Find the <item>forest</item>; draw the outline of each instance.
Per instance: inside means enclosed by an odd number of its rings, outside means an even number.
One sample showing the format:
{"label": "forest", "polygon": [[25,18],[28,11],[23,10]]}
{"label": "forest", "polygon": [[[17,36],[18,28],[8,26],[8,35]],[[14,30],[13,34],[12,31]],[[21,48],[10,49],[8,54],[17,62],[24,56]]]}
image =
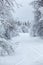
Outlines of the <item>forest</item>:
{"label": "forest", "polygon": [[[27,6],[26,3],[27,2],[29,2],[28,0],[27,1],[25,0],[21,3],[20,4],[19,0],[18,1],[16,0],[0,0],[0,65],[43,65],[43,0],[32,0],[29,4],[27,3]],[[21,17],[18,15],[19,16],[16,20],[15,16],[16,12],[15,7],[18,9],[20,9],[21,11],[23,16],[22,19],[24,17],[25,19],[25,17],[29,15],[30,17],[30,18],[27,19],[29,20],[22,21],[21,19],[17,19]],[[27,11],[29,9],[28,6],[30,7],[31,6],[33,10],[32,9],[32,14],[34,15],[31,16],[31,12],[30,9],[27,13],[26,10],[26,9],[25,10],[26,14],[25,12],[24,15],[21,9],[23,8],[27,8]],[[25,7],[22,5],[24,1],[25,5],[24,3]],[[32,21],[33,16],[34,18]],[[30,21],[31,18],[31,23]],[[30,10],[30,14],[29,12]],[[18,13],[19,15],[19,12]],[[28,12],[28,15],[27,14]]]}

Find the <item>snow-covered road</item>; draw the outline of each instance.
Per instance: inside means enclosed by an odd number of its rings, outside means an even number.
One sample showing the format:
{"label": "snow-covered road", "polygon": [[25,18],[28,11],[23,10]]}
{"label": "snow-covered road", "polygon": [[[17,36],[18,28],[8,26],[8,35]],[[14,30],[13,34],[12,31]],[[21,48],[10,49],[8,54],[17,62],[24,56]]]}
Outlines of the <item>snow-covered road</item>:
{"label": "snow-covered road", "polygon": [[21,35],[14,38],[13,37],[11,41],[13,44],[16,43],[15,46],[15,55],[14,56],[0,57],[0,65],[43,65],[43,40],[42,40],[39,38],[37,38],[29,37],[29,34],[25,34],[27,33],[23,34],[19,34]]}

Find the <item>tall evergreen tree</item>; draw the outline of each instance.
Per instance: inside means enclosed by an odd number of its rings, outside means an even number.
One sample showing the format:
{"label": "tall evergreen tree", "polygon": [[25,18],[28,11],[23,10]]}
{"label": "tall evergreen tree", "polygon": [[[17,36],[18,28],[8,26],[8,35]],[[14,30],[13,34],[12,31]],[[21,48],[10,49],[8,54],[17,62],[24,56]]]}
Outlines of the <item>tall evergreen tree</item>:
{"label": "tall evergreen tree", "polygon": [[14,48],[12,46],[14,45],[10,44],[12,43],[7,40],[10,39],[10,33],[14,28],[15,24],[14,26],[14,19],[12,14],[14,11],[14,2],[17,4],[15,0],[0,0],[0,56],[8,55],[12,55],[10,54],[14,53]]}
{"label": "tall evergreen tree", "polygon": [[[42,6],[43,8],[43,0],[37,0],[33,2],[32,3],[33,7],[34,5],[34,20],[32,30],[33,33],[31,33],[35,36],[43,36],[43,33],[42,35],[43,32],[43,28],[42,30],[43,23],[42,25],[43,21],[41,21],[42,16],[42,12],[40,10]],[[40,29],[41,29],[41,30],[40,31]]]}

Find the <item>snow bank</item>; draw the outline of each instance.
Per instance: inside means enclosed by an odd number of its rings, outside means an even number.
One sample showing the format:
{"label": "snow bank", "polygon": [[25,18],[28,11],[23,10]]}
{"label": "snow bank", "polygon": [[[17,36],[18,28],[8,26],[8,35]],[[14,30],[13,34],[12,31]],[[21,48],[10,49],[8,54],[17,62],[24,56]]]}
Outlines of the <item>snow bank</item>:
{"label": "snow bank", "polygon": [[[7,65],[43,65],[43,40],[39,38],[34,38],[29,36],[29,34],[25,33],[26,34],[21,34],[20,32],[20,35],[16,37],[12,38],[11,42],[15,45],[12,46],[16,45],[15,46],[15,55],[14,56],[0,57],[0,65],[4,65],[2,64]],[[15,43],[16,44],[14,44],[14,43]]]}

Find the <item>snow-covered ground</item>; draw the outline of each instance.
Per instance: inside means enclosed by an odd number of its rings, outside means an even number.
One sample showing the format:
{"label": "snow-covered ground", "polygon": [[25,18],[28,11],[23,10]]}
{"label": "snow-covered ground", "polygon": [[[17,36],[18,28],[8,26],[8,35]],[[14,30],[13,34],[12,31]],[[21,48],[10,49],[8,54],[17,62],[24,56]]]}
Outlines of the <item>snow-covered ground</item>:
{"label": "snow-covered ground", "polygon": [[15,44],[15,52],[14,56],[12,56],[0,57],[0,65],[43,65],[43,40],[39,38],[34,38],[29,36],[29,34],[26,33],[22,34],[21,34],[18,36],[11,39],[13,40],[9,41],[13,43],[13,47]]}

